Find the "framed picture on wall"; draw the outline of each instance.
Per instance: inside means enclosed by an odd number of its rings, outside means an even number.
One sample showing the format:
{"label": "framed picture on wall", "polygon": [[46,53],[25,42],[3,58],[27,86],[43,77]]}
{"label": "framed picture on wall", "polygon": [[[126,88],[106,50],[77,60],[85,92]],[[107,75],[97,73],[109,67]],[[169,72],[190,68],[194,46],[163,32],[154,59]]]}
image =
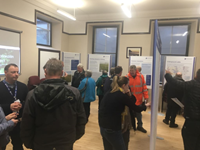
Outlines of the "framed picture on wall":
{"label": "framed picture on wall", "polygon": [[126,58],[129,58],[129,56],[141,56],[142,54],[142,47],[127,47],[126,54]]}

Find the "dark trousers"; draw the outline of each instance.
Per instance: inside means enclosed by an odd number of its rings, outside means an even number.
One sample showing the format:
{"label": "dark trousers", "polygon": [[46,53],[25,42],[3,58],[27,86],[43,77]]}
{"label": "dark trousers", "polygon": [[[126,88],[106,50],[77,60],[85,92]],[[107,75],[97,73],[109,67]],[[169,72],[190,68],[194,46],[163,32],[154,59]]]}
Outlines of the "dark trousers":
{"label": "dark trousers", "polygon": [[20,133],[19,132],[15,133],[17,132],[10,134],[11,142],[13,146],[13,150],[24,150],[22,144],[23,146],[23,143],[20,137]]}
{"label": "dark trousers", "polygon": [[170,120],[170,124],[175,124],[175,119],[178,112],[180,108],[178,107],[172,107],[168,105],[167,108],[165,120],[168,121]]}
{"label": "dark trousers", "polygon": [[142,113],[140,112],[136,112],[136,116],[138,123],[137,121],[138,127],[142,127],[143,126],[142,117]]}
{"label": "dark trousers", "polygon": [[184,125],[182,129],[182,136],[184,144],[184,150],[200,150],[200,121],[188,120],[186,118]]}
{"label": "dark trousers", "polygon": [[98,110],[100,108],[100,104],[102,99],[103,99],[103,95],[99,95],[98,98],[99,96],[99,103]]}
{"label": "dark trousers", "polygon": [[130,130],[128,129],[127,131],[123,133],[123,137],[126,149],[127,150],[128,150],[128,146],[130,137]]}
{"label": "dark trousers", "polygon": [[107,129],[100,127],[100,131],[103,139],[104,149],[105,150],[126,150],[126,148],[123,137],[121,130],[117,131],[111,129]]}
{"label": "dark trousers", "polygon": [[85,102],[83,103],[84,107],[86,116],[87,123],[88,121],[88,119],[90,115],[90,102],[86,103]]}
{"label": "dark trousers", "polygon": [[136,130],[136,121],[135,120],[136,114],[137,113],[129,109],[130,111],[131,119],[131,123],[134,130],[135,132]]}

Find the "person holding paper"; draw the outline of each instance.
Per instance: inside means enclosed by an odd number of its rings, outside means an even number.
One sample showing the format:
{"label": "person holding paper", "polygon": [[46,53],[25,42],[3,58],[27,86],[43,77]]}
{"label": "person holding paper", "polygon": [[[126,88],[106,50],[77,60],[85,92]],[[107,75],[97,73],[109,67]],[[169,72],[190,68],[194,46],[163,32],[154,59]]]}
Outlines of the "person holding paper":
{"label": "person holding paper", "polygon": [[[183,95],[184,95],[184,91],[182,89],[178,88],[175,86],[171,85],[168,83],[166,83],[164,87],[163,95],[167,94],[167,109],[165,119],[162,121],[166,124],[170,126],[168,127],[175,128],[179,126],[176,124],[175,123],[175,119],[177,114],[180,109],[180,106],[173,101],[172,98],[176,98],[180,101],[182,101]],[[184,80],[182,78],[182,74],[181,72],[177,72],[174,78],[176,80],[181,81],[179,82],[184,82]],[[170,120],[170,124],[169,122]]]}
{"label": "person holding paper", "polygon": [[[5,66],[4,71],[5,75],[5,79],[4,80],[0,82],[0,104],[5,114],[6,115],[11,114],[9,113],[15,112],[19,113],[18,118],[18,119],[22,117],[23,107],[23,105],[25,101],[28,90],[27,86],[25,84],[18,81],[17,81],[19,74],[19,70],[17,65],[15,64],[9,64]],[[11,132],[9,132],[10,137],[11,137],[13,148],[13,150],[23,150],[22,142],[20,136],[20,123],[18,123]]]}
{"label": "person holding paper", "polygon": [[83,68],[83,66],[80,62],[77,66],[77,71],[74,72],[74,75],[72,81],[72,86],[78,88],[80,84],[80,83],[85,77],[85,72]]}
{"label": "person holding paper", "polygon": [[184,145],[184,150],[199,150],[200,148],[200,103],[200,69],[198,69],[195,79],[186,82],[182,82],[175,79],[171,76],[171,72],[167,71],[166,70],[165,78],[169,84],[173,85],[171,86],[176,86],[181,89],[184,90],[185,95],[184,96],[184,114],[185,122],[182,129],[182,134]]}
{"label": "person holding paper", "polygon": [[[131,65],[130,67],[129,74],[128,72],[127,76],[129,79],[129,86],[131,90],[131,92],[136,98],[136,105],[142,105],[143,101],[142,102],[143,97],[143,95],[146,102],[147,102],[149,97],[148,94],[148,92],[146,84],[144,77],[137,69],[135,65]],[[145,133],[147,132],[143,127],[142,116],[141,112],[137,112],[136,115],[136,116],[138,123],[137,130],[141,131],[141,132]]]}

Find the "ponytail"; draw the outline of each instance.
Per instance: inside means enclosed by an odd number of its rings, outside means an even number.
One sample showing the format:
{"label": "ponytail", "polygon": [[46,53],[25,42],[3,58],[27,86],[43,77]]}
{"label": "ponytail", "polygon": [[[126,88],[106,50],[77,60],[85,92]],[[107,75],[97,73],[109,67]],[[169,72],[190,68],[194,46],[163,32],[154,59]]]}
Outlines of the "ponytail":
{"label": "ponytail", "polygon": [[125,85],[128,84],[129,80],[127,77],[123,76],[119,77],[120,76],[114,76],[113,81],[111,85],[112,88],[111,93],[113,93],[119,90],[120,86],[121,88],[124,83]]}

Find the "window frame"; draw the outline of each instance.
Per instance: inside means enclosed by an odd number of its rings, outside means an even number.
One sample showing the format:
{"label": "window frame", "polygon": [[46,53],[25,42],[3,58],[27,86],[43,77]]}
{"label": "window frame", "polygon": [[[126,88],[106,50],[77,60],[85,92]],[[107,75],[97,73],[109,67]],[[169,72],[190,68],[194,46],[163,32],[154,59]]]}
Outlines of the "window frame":
{"label": "window frame", "polygon": [[[185,55],[181,54],[162,54],[162,48],[161,50],[161,54],[159,55],[167,57],[165,56],[188,56],[189,52],[189,45],[190,41],[191,27],[191,23],[179,23],[181,24],[176,23],[174,24],[159,24],[159,28],[161,26],[188,26],[188,32],[187,37],[186,50]],[[166,61],[164,64],[164,70],[161,70],[161,67],[160,69],[160,73],[161,75],[161,71],[165,72],[165,65]],[[163,84],[164,82],[164,76],[162,82],[160,80],[160,85],[161,85],[165,86]]]}
{"label": "window frame", "polygon": [[36,41],[37,45],[43,46],[52,47],[52,22],[48,21],[44,20],[46,19],[42,19],[38,17],[36,19],[36,38],[37,36],[37,19],[38,19],[45,22],[50,24],[50,45],[42,44],[37,43],[37,38]]}
{"label": "window frame", "polygon": [[[110,25],[106,26],[93,26],[93,36],[92,41],[93,39],[92,46],[92,54],[102,54],[107,55],[105,54],[109,55],[114,54],[116,55],[115,63],[115,66],[117,66],[118,58],[118,44],[119,40],[118,42],[119,38],[119,25],[113,25],[109,26]],[[114,53],[109,53],[95,52],[94,49],[95,43],[94,45],[95,39],[95,29],[97,29],[98,28],[117,28],[117,36],[116,41],[117,39],[116,44],[116,52]],[[112,64],[109,65],[112,67]]]}

